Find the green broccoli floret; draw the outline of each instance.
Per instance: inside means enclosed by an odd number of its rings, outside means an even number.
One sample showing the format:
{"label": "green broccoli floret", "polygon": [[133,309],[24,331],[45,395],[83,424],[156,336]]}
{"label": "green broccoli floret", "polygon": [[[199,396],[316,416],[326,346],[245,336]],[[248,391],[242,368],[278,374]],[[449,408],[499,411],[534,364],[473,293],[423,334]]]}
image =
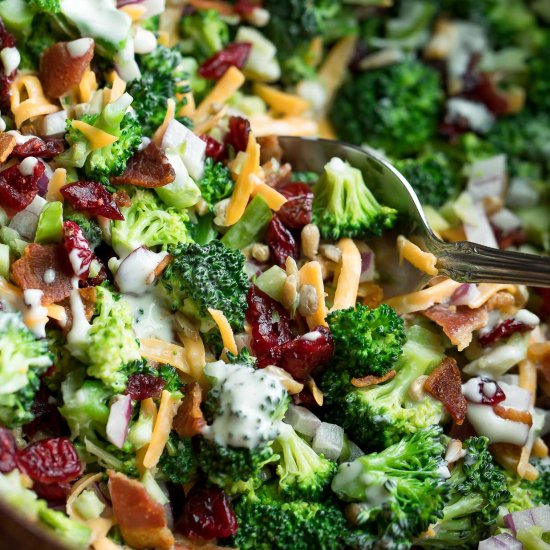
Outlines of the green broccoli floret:
{"label": "green broccoli floret", "polygon": [[244,348],[236,355],[228,351],[227,356],[229,363],[233,364],[237,364],[249,366],[255,368],[257,363],[256,357],[252,356],[248,348]]}
{"label": "green broccoli floret", "polygon": [[548,81],[548,73],[550,70],[550,32],[546,32],[544,38],[544,47],[529,61],[529,76],[527,92],[527,102],[540,113],[548,113],[550,109],[550,84]]}
{"label": "green broccoli floret", "polygon": [[387,67],[365,71],[344,83],[337,95],[331,110],[330,116],[338,135],[343,139],[356,144],[366,143],[374,148],[380,148],[393,157],[400,157],[420,150],[436,133],[439,113],[443,97],[440,79],[437,72],[419,61],[408,60]]}
{"label": "green broccoli floret", "polygon": [[457,183],[454,170],[446,155],[441,152],[432,152],[424,155],[417,159],[408,159],[395,162],[395,167],[399,170],[412,186],[422,204],[432,206],[436,208],[442,206],[453,194],[457,188]]}
{"label": "green broccoli floret", "polygon": [[111,242],[113,248],[118,255],[123,258],[139,247],[144,246],[152,249],[167,250],[168,246],[173,246],[190,241],[187,224],[189,220],[187,211],[166,205],[156,194],[147,189],[133,188],[127,187],[126,191],[131,199],[131,204],[121,209],[124,220],[111,221]]}
{"label": "green broccoli floret", "polygon": [[131,361],[140,359],[139,346],[132,328],[133,317],[129,304],[117,294],[104,287],[96,287],[97,296],[95,313],[89,330],[81,337],[71,338],[70,332],[67,347],[75,357],[85,363],[88,367],[87,371],[88,375],[99,379],[106,385],[116,391],[123,391],[128,377],[122,367]]}
{"label": "green broccoli floret", "polygon": [[54,537],[71,548],[84,549],[89,547],[92,535],[91,529],[82,523],[72,520],[61,512],[50,508],[45,500],[38,499],[36,494],[24,486],[20,473],[16,470],[6,474],[0,474],[0,496],[7,504],[15,509],[23,516],[37,522],[40,526],[44,528]]}
{"label": "green broccoli floret", "polygon": [[150,365],[148,361],[142,358],[143,359],[131,361],[125,365],[124,364],[123,371],[127,377],[137,374],[145,374],[149,376],[157,377],[161,378],[165,381],[165,385],[163,389],[172,393],[180,390],[182,386],[182,382],[179,377],[177,369],[171,365],[165,364],[161,365],[157,368]]}
{"label": "green broccoli floret", "polygon": [[63,166],[71,167],[84,168],[85,176],[93,180],[108,184],[110,176],[120,175],[125,170],[127,161],[134,153],[141,143],[142,133],[142,127],[134,114],[127,111],[132,101],[132,97],[126,93],[114,102],[107,105],[99,115],[85,115],[81,120],[117,138],[113,144],[92,151],[88,141],[80,131],[72,127],[72,120],[67,121],[68,131],[66,138],[71,147],[60,155],[56,157],[56,161]]}
{"label": "green broccoli floret", "polygon": [[24,323],[21,314],[0,311],[0,424],[9,427],[17,426],[30,422],[33,418],[31,407],[36,392],[40,384],[39,376],[52,365],[52,355],[48,352],[47,340],[37,340]]}
{"label": "green broccoli floret", "polygon": [[279,436],[275,439],[274,449],[280,456],[276,471],[279,478],[279,487],[284,497],[294,500],[319,500],[330,484],[336,469],[336,463],[317,454],[306,441],[302,439],[290,425],[282,423]]}
{"label": "green broccoli floret", "polygon": [[196,473],[197,463],[196,458],[191,439],[189,438],[183,438],[172,432],[159,461],[159,469],[166,478],[173,483],[178,484],[185,484],[192,480]]}
{"label": "green broccoli floret", "polygon": [[205,404],[205,417],[209,424],[199,442],[198,464],[210,482],[220,486],[230,493],[249,491],[259,486],[262,480],[262,469],[269,463],[278,459],[271,445],[279,433],[279,425],[288,405],[288,394],[279,381],[264,372],[245,365],[218,363],[206,364],[205,373],[212,385]]}
{"label": "green broccoli floret", "polygon": [[449,499],[444,508],[442,519],[434,525],[435,535],[423,538],[416,543],[427,548],[472,548],[480,541],[490,536],[491,527],[495,524],[500,506],[506,503],[510,497],[504,474],[495,464],[487,445],[487,437],[472,437],[464,442],[463,447],[467,454],[464,458],[454,465],[447,483],[449,487]]}
{"label": "green broccoli floret", "polygon": [[159,45],[152,53],[139,57],[139,64],[141,71],[141,78],[131,81],[128,86],[128,93],[134,98],[133,107],[136,111],[136,115],[145,135],[150,136],[163,122],[167,106],[167,100],[171,98],[176,100],[176,113],[178,113],[185,103],[181,96],[189,91],[189,87],[182,82],[186,79],[186,75],[182,68],[183,59],[181,53],[176,50],[160,46]]}
{"label": "green broccoli floret", "polygon": [[441,476],[446,464],[443,458],[445,448],[442,442],[442,429],[438,426],[432,426],[421,430],[378,453],[363,456],[352,462],[342,464],[332,482],[332,490],[343,500],[360,503],[354,510],[353,522],[375,535],[378,541],[377,545],[381,548],[409,548],[412,544],[413,538],[423,532],[442,515],[442,511],[445,504],[446,484]]}
{"label": "green broccoli floret", "polygon": [[510,496],[508,500],[503,506],[506,512],[514,512],[528,509],[536,507],[539,502],[539,492],[537,486],[532,482],[525,480],[514,474],[506,470],[501,470],[506,479],[506,482]]}
{"label": "green broccoli floret", "polygon": [[229,28],[227,24],[216,10],[199,10],[195,13],[190,15],[186,15],[181,19],[180,30],[184,42],[182,46],[186,53],[190,53],[200,61],[202,61],[222,49],[229,41]]}
{"label": "green broccoli floret", "polygon": [[392,369],[394,365],[401,355],[406,338],[403,321],[392,308],[384,304],[374,309],[359,304],[352,308],[331,312],[327,318],[334,342],[334,353],[331,368],[344,368],[351,376],[359,378],[369,374],[382,376]]}
{"label": "green broccoli floret", "polygon": [[428,396],[413,401],[408,392],[411,385],[418,377],[428,373],[443,360],[443,347],[438,336],[428,330],[418,326],[413,326],[407,330],[407,341],[403,348],[403,354],[395,366],[396,376],[386,383],[359,388],[350,385],[350,374],[340,369],[326,369],[320,380],[320,385],[325,395],[326,402],[325,413],[327,420],[342,426],[353,440],[363,448],[374,449],[384,448],[397,442],[405,435],[439,422],[442,414],[441,403]]}
{"label": "green broccoli floret", "polygon": [[379,204],[370,191],[364,181],[360,170],[352,167],[347,163],[337,158],[333,158],[325,165],[324,172],[317,184],[313,188],[314,195],[313,208],[313,222],[319,227],[322,237],[335,240],[344,237],[362,237],[370,234],[379,235],[385,230],[392,227],[396,219],[397,213],[395,209]]}
{"label": "green broccoli floret", "polygon": [[93,249],[100,245],[103,241],[102,231],[95,219],[80,211],[76,211],[64,205],[63,217],[65,221],[72,221],[78,225]]}
{"label": "green broccoli floret", "polygon": [[227,544],[242,550],[310,550],[316,548],[324,550],[340,550],[344,545],[348,530],[346,519],[338,504],[328,499],[323,502],[311,502],[304,500],[285,501],[280,495],[276,483],[263,486],[251,496],[242,495],[233,504],[239,526],[237,532]]}
{"label": "green broccoli floret", "polygon": [[213,205],[231,195],[234,185],[229,169],[222,162],[216,162],[212,159],[208,158],[205,163],[203,177],[199,180],[198,185],[201,191],[202,198],[207,202],[212,211]]}
{"label": "green broccoli floret", "polygon": [[227,248],[217,239],[204,246],[193,244],[183,244],[172,250],[173,260],[163,273],[161,283],[167,292],[173,307],[204,321],[207,326],[205,332],[214,325],[208,313],[208,308],[221,310],[234,330],[242,330],[247,303],[248,281],[244,268],[245,259],[240,251]]}
{"label": "green broccoli floret", "polygon": [[60,0],[26,0],[30,7],[38,12],[47,14],[52,15],[61,12]]}
{"label": "green broccoli floret", "polygon": [[24,37],[24,40],[19,40],[17,46],[21,56],[21,68],[32,70],[38,70],[42,53],[48,48],[57,42],[62,39],[53,29],[51,18],[40,16],[33,19],[31,30],[28,36]]}

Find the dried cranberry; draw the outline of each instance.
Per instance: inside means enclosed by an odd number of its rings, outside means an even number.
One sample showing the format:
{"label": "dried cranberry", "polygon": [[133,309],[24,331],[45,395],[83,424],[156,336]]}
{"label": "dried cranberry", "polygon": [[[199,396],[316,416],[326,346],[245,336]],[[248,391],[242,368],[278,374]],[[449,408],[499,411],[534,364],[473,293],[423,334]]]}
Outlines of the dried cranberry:
{"label": "dried cranberry", "polygon": [[150,375],[139,373],[128,377],[125,393],[130,396],[133,400],[140,401],[151,397],[154,398],[160,398],[162,391],[164,388],[166,383],[164,379]]}
{"label": "dried cranberry", "polygon": [[5,473],[12,471],[16,466],[16,453],[17,449],[15,439],[11,431],[4,427],[0,426],[0,472]]}
{"label": "dried cranberry", "polygon": [[34,420],[24,426],[23,430],[26,436],[31,439],[35,437],[37,433],[53,436],[58,436],[65,432],[65,423],[63,418],[58,409],[57,402],[50,394],[46,387],[42,384],[36,394],[31,410],[34,416]]}
{"label": "dried cranberry", "polygon": [[16,46],[16,40],[14,36],[8,31],[0,17],[0,50],[7,48],[11,48]]}
{"label": "dried cranberry", "polygon": [[280,209],[277,214],[283,223],[290,229],[301,229],[306,225],[311,223],[312,217],[313,193],[310,187],[304,183],[291,183],[279,189],[279,192],[285,196],[288,200]]}
{"label": "dried cranberry", "polygon": [[64,221],[63,227],[64,246],[68,255],[75,275],[82,280],[86,280],[89,275],[91,265],[94,260],[99,262],[91,248],[90,244],[85,237],[80,227],[74,221]]}
{"label": "dried cranberry", "polygon": [[54,483],[50,484],[34,481],[33,486],[33,491],[41,498],[51,503],[64,503],[71,489],[70,483],[63,482],[61,483]]}
{"label": "dried cranberry", "polygon": [[92,181],[78,181],[62,187],[60,191],[63,196],[75,210],[84,211],[92,216],[101,216],[113,220],[125,220],[112,195],[100,183]]}
{"label": "dried cranberry", "polygon": [[479,384],[479,393],[481,397],[481,403],[486,405],[495,406],[506,399],[506,395],[500,386],[496,381],[485,377],[481,377]]}
{"label": "dried cranberry", "polygon": [[509,232],[505,232],[498,228],[499,227],[492,226],[498,245],[500,249],[506,249],[512,246],[516,247],[526,243],[528,238],[522,228],[515,229]]}
{"label": "dried cranberry", "polygon": [[11,77],[0,73],[0,112],[7,114],[11,112],[10,93],[10,86],[12,81]]}
{"label": "dried cranberry", "polygon": [[202,77],[215,80],[220,79],[231,66],[236,66],[239,70],[243,68],[249,56],[252,44],[244,42],[235,42],[228,45],[223,49],[219,51],[202,63],[199,69],[199,73]]}
{"label": "dried cranberry", "polygon": [[31,156],[46,159],[50,159],[60,154],[65,150],[64,141],[60,139],[51,138],[43,139],[36,137],[15,146],[11,155],[21,159],[26,158]]}
{"label": "dried cranberry", "polygon": [[210,136],[204,134],[199,137],[206,142],[206,148],[205,152],[206,156],[211,158],[217,161],[221,161],[226,155],[226,149],[224,144],[218,141]]}
{"label": "dried cranberry", "polygon": [[44,173],[45,168],[43,163],[38,161],[34,167],[32,174],[28,175],[21,174],[20,165],[14,165],[0,173],[0,204],[10,216],[25,209],[34,199],[38,192],[38,182]]}
{"label": "dried cranberry", "polygon": [[224,140],[225,144],[232,147],[235,154],[241,151],[245,151],[248,143],[249,134],[251,130],[250,123],[247,119],[240,117],[232,116],[229,120],[227,133]]}
{"label": "dried cranberry", "polygon": [[294,404],[304,406],[308,408],[312,408],[318,405],[313,395],[309,386],[306,386],[301,392],[292,396]]}
{"label": "dried cranberry", "polygon": [[276,213],[267,227],[264,240],[269,246],[273,262],[281,268],[285,268],[286,258],[290,256],[296,260],[299,256],[299,251],[298,244],[290,231],[281,220]]}
{"label": "dried cranberry", "polygon": [[45,439],[35,442],[17,453],[16,458],[16,462],[19,469],[33,479],[42,483],[60,483],[72,481],[80,475],[82,468],[82,464],[74,446],[67,437]]}
{"label": "dried cranberry", "polygon": [[256,8],[261,7],[261,0],[237,0],[234,5],[234,9],[236,13],[243,17],[246,16],[251,15]]}
{"label": "dried cranberry", "polygon": [[496,84],[491,75],[484,73],[480,73],[468,83],[468,90],[463,95],[470,100],[480,102],[486,105],[489,110],[496,116],[501,116],[507,114],[509,109],[508,101],[506,97]]}
{"label": "dried cranberry", "polygon": [[289,373],[297,380],[303,381],[317,368],[327,363],[331,358],[334,351],[334,344],[332,336],[329,329],[325,327],[317,327],[316,329],[291,341],[284,344],[280,347],[281,356],[278,365]]}
{"label": "dried cranberry", "polygon": [[177,528],[183,535],[192,539],[207,540],[229,537],[237,531],[237,520],[228,498],[224,491],[218,488],[207,488],[203,487],[192,490],[185,500],[181,517],[178,523]]}
{"label": "dried cranberry", "polygon": [[516,333],[524,333],[532,330],[534,327],[525,323],[518,321],[513,318],[504,320],[489,332],[478,337],[478,341],[481,346],[487,346],[496,342],[502,339],[508,338]]}
{"label": "dried cranberry", "polygon": [[252,338],[251,345],[257,357],[259,368],[263,368],[271,364],[277,364],[281,355],[280,346],[291,340],[290,320],[285,309],[253,284],[249,289],[248,296],[248,306],[245,318],[252,328]]}

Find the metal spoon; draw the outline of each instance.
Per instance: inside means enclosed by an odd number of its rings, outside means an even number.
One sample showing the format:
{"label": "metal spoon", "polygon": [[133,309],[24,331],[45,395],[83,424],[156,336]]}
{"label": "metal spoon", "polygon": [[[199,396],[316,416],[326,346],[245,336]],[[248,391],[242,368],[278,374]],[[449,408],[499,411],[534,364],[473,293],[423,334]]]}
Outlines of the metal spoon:
{"label": "metal spoon", "polygon": [[[523,284],[541,287],[550,287],[550,258],[529,254],[501,250],[466,241],[447,243],[439,239],[431,230],[418,198],[409,183],[394,167],[381,157],[358,147],[337,141],[284,136],[278,139],[283,151],[285,161],[290,163],[295,170],[321,173],[325,164],[333,157],[339,157],[362,171],[365,180],[373,193],[379,201],[398,210],[401,215],[406,215],[410,222],[408,229],[408,236],[414,236],[416,241],[420,241],[423,249],[432,253],[437,257],[437,267],[440,273],[456,281],[468,283],[480,283],[485,282]],[[427,279],[418,272],[416,281],[408,281],[407,286],[411,289],[420,287]]]}

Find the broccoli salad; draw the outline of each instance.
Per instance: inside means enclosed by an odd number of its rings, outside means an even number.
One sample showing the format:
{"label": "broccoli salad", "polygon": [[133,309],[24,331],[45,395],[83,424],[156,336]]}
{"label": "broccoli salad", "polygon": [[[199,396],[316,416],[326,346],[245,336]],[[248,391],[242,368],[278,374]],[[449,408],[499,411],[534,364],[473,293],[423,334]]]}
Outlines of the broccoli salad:
{"label": "broccoli salad", "polygon": [[[438,275],[435,259],[409,240],[403,214],[377,200],[360,170],[339,158],[330,159],[319,174],[288,163],[280,136],[336,138],[375,151],[395,165],[415,189],[435,233],[446,241],[468,240],[497,248],[544,254],[550,253],[550,2],[544,0],[43,0],[0,0],[0,506],[34,523],[63,547],[79,549],[404,550],[411,548],[550,549],[550,292],[508,284],[462,284]],[[411,269],[424,271],[428,285],[407,293],[402,284]]]}

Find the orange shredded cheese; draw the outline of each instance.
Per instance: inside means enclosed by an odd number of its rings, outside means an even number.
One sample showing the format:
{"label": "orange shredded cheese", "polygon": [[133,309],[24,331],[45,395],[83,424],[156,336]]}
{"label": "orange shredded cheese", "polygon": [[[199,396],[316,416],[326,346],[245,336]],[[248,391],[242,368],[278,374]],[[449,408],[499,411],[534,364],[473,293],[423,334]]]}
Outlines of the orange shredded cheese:
{"label": "orange shredded cheese", "polygon": [[244,212],[255,184],[255,177],[258,173],[260,169],[260,148],[256,141],[253,132],[250,132],[246,151],[246,158],[237,179],[233,193],[230,200],[226,215],[226,226],[234,225],[240,219]]}
{"label": "orange shredded cheese", "polygon": [[227,106],[225,105],[210,117],[199,123],[194,127],[194,132],[198,135],[204,134],[208,132],[217,125],[223,119],[227,112]]}
{"label": "orange shredded cheese", "polygon": [[359,281],[361,274],[361,256],[359,251],[352,239],[344,238],[339,241],[337,245],[342,252],[341,267],[336,287],[332,311],[349,308],[355,306],[359,285]]}
{"label": "orange shredded cheese", "polygon": [[104,518],[100,517],[87,521],[86,524],[92,531],[91,547],[95,550],[119,550],[120,547],[108,538],[107,535],[114,524],[112,519]]}
{"label": "orange shredded cheese", "polygon": [[123,95],[126,90],[127,83],[121,78],[116,70],[114,70],[108,75],[108,79],[111,84],[111,89],[107,90],[108,96],[106,103],[111,103],[117,100]]}
{"label": "orange shredded cheese", "polygon": [[189,374],[204,388],[208,387],[208,383],[204,372],[204,368],[206,361],[206,355],[203,341],[198,330],[187,330],[178,332],[178,337],[183,345],[186,359],[189,366],[190,372]]}
{"label": "orange shredded cheese", "polygon": [[49,304],[46,306],[47,310],[47,314],[48,318],[57,320],[61,326],[65,326],[67,322],[67,314],[65,308],[58,304]]}
{"label": "orange shredded cheese", "polygon": [[163,390],[157,417],[155,422],[151,439],[143,460],[143,465],[146,469],[150,469],[156,467],[167,442],[172,426],[172,422],[181,403],[181,399],[175,396],[167,390]]}
{"label": "orange shredded cheese", "polygon": [[326,118],[322,118],[317,121],[318,127],[318,137],[325,139],[337,139],[337,135],[330,121]]}
{"label": "orange shredded cheese", "polygon": [[78,90],[80,97],[80,101],[83,103],[88,103],[91,99],[93,92],[97,90],[97,82],[95,73],[89,67],[85,72],[78,86]]}
{"label": "orange shredded cheese", "polygon": [[[17,77],[10,86],[10,103],[11,109],[14,115],[16,127],[20,128],[23,123],[38,116],[51,114],[60,110],[60,107],[48,101],[44,94],[42,86],[37,76],[27,74]],[[22,97],[27,97],[23,101]]]}
{"label": "orange shredded cheese", "polygon": [[252,195],[260,195],[266,202],[271,209],[276,212],[286,203],[288,199],[283,195],[273,188],[268,185],[259,178],[255,178],[255,184],[252,190]]}
{"label": "orange shredded cheese", "polygon": [[74,503],[77,497],[92,484],[102,479],[103,475],[102,473],[96,473],[94,474],[88,474],[79,479],[71,488],[71,490],[67,498],[66,509],[67,514],[71,519],[75,519],[82,522],[84,520],[74,508]]}
{"label": "orange shredded cheese", "polygon": [[479,292],[478,297],[472,302],[470,306],[472,309],[476,309],[480,307],[499,291],[506,290],[510,292],[511,294],[516,295],[518,291],[517,286],[510,284],[482,283],[481,283],[476,286]]}
{"label": "orange shredded cheese", "polygon": [[197,123],[209,116],[212,107],[217,104],[225,104],[230,97],[244,84],[245,80],[244,74],[232,65],[217,82],[212,90],[196,109],[193,120]]}
{"label": "orange shredded cheese", "polygon": [[211,9],[217,11],[220,15],[229,16],[235,15],[234,8],[229,3],[218,0],[188,0],[188,3],[195,8],[199,10],[209,10]]}
{"label": "orange shredded cheese", "polygon": [[162,124],[155,132],[152,140],[156,145],[160,147],[165,133],[168,126],[170,122],[174,119],[175,115],[175,107],[176,105],[174,99],[170,98],[167,101],[167,108],[164,120]]}
{"label": "orange shredded cheese", "polygon": [[270,135],[291,136],[300,136],[305,137],[318,135],[318,126],[317,122],[307,117],[289,116],[282,118],[274,118],[268,115],[260,114],[249,117],[251,128],[257,137],[262,137]]}
{"label": "orange shredded cheese", "polygon": [[[524,389],[528,390],[531,394],[531,406],[534,406],[536,397],[537,381],[537,372],[536,365],[528,359],[527,359],[519,363],[519,386]],[[534,441],[529,442],[522,448],[519,461],[517,467],[517,472],[520,477],[528,479],[530,478],[526,477],[532,475],[529,461]]]}
{"label": "orange shredded cheese", "polygon": [[318,326],[327,326],[326,317],[328,313],[325,300],[325,295],[322,268],[318,261],[311,261],[304,264],[299,271],[299,277],[300,285],[308,284],[314,287],[317,295],[318,307],[314,314],[306,316],[306,321],[310,330]]}
{"label": "orange shredded cheese", "polygon": [[188,93],[179,95],[178,99],[184,101],[184,105],[183,105],[178,113],[178,116],[186,116],[190,118],[194,118],[195,114],[196,108],[195,100],[192,91],[188,92]]}
{"label": "orange shredded cheese", "polygon": [[186,362],[184,348],[181,346],[158,339],[154,338],[145,338],[140,340],[140,352],[141,356],[147,359],[161,363],[168,363],[184,373],[189,373],[189,367]]}
{"label": "orange shredded cheese", "polygon": [[438,270],[436,267],[437,258],[433,254],[423,251],[416,245],[402,235],[399,235],[397,241],[397,245],[399,252],[401,262],[404,258],[415,267],[426,274],[434,276],[438,274]]}
{"label": "orange shredded cheese", "polygon": [[131,18],[132,22],[136,22],[140,20],[144,16],[147,11],[147,7],[140,4],[130,4],[119,8],[119,11],[123,12]]}
{"label": "orange shredded cheese", "polygon": [[115,143],[118,139],[118,137],[112,135],[81,120],[73,120],[72,123],[73,128],[77,129],[85,136],[89,143],[92,150],[97,150]]}
{"label": "orange shredded cheese", "polygon": [[284,92],[272,86],[261,83],[255,83],[253,88],[254,93],[265,101],[272,109],[275,113],[293,116],[302,114],[310,108],[310,102],[303,98],[297,95]]}
{"label": "orange shredded cheese", "polygon": [[64,198],[60,191],[62,187],[66,186],[66,169],[62,168],[57,168],[54,172],[52,176],[49,181],[48,186],[46,197],[47,201],[58,201],[63,202]]}
{"label": "orange shredded cheese", "polygon": [[214,320],[220,331],[224,347],[230,352],[235,355],[239,354],[233,331],[227,319],[222,311],[210,308],[208,308],[208,311]]}

